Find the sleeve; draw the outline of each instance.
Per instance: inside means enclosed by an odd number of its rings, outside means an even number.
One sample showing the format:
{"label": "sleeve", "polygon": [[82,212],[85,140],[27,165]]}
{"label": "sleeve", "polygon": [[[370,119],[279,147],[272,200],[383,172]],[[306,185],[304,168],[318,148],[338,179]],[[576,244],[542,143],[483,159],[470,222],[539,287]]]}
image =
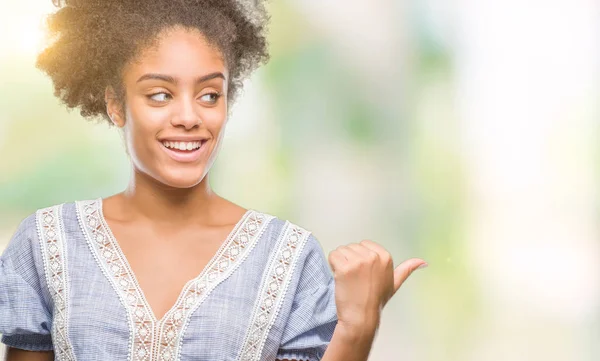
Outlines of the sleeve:
{"label": "sleeve", "polygon": [[[42,288],[39,274],[41,253],[36,232],[35,215],[31,215],[22,222],[0,257],[0,331],[2,343],[10,347],[33,351],[48,351],[53,349],[51,337],[51,314],[42,294]],[[43,276],[43,266],[41,266],[42,274]]]}
{"label": "sleeve", "polygon": [[316,361],[321,360],[330,342],[337,323],[337,315],[335,301],[334,279],[320,244],[315,237],[311,234],[308,239],[303,252],[306,255],[292,304],[291,310],[284,328],[283,335],[276,359],[281,360]]}

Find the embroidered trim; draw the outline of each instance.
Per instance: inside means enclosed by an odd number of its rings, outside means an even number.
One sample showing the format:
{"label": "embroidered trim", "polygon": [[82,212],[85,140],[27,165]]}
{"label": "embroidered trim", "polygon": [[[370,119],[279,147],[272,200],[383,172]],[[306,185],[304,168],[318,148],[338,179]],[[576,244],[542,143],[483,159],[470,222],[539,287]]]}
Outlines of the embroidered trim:
{"label": "embroidered trim", "polygon": [[276,252],[270,263],[262,281],[258,299],[255,305],[249,328],[237,360],[250,361],[259,361],[268,335],[276,319],[286,294],[300,254],[309,237],[310,232],[286,221]]}
{"label": "embroidered trim", "polygon": [[263,213],[252,212],[237,230],[233,230],[231,239],[224,243],[224,247],[220,250],[198,278],[190,285],[178,300],[175,307],[167,313],[160,327],[159,354],[161,360],[170,360],[174,354],[176,360],[180,360],[184,334],[190,320],[190,316],[203,302],[216,286],[229,277],[243,262],[248,256],[274,217]]}
{"label": "embroidered trim", "polygon": [[146,307],[142,296],[124,261],[115,246],[110,240],[110,236],[107,229],[103,224],[99,209],[98,200],[76,202],[76,206],[79,223],[91,252],[103,273],[117,294],[127,313],[129,324],[129,335],[128,346],[129,352],[128,361],[150,361],[154,327],[154,322]]}
{"label": "embroidered trim", "polygon": [[106,277],[110,280],[113,287],[121,299],[130,317],[130,331],[129,360],[142,361],[167,361],[179,359],[183,335],[191,314],[198,308],[216,286],[230,276],[245,259],[260,237],[273,216],[249,210],[230,233],[228,237],[200,274],[185,285],[175,304],[160,321],[156,319],[127,261],[102,214],[101,199],[91,201],[77,202],[78,212],[88,243]]}
{"label": "embroidered trim", "polygon": [[41,209],[36,212],[36,223],[41,249],[45,275],[48,288],[54,304],[52,329],[53,345],[56,360],[61,361],[76,361],[73,350],[68,334],[69,306],[69,292],[67,258],[67,252],[65,240],[65,236],[61,218],[62,210],[62,204],[55,206]]}

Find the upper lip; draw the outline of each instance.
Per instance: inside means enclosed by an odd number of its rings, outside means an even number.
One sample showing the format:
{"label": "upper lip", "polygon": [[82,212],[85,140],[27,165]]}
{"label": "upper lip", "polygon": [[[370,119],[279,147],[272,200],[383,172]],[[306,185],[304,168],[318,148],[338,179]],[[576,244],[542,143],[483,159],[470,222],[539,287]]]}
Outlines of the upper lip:
{"label": "upper lip", "polygon": [[171,137],[164,137],[159,139],[159,141],[163,142],[167,141],[176,142],[190,142],[205,141],[209,138],[206,137],[198,136],[175,136]]}

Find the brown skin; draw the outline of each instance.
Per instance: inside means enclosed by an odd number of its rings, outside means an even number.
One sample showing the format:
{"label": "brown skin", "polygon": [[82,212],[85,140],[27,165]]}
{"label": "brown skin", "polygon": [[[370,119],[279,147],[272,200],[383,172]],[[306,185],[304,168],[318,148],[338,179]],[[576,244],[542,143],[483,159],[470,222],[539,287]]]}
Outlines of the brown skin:
{"label": "brown skin", "polygon": [[[227,69],[219,52],[207,44],[199,31],[177,28],[161,33],[157,46],[147,49],[125,67],[123,79],[125,91],[125,110],[111,91],[107,90],[107,111],[113,122],[123,130],[128,151],[135,171],[145,175],[153,180],[160,192],[167,192],[167,198],[173,198],[184,199],[191,197],[196,200],[182,211],[190,210],[190,215],[197,215],[197,206],[205,208],[206,198],[212,195],[206,176],[218,153],[227,120]],[[178,136],[197,136],[209,139],[209,151],[195,163],[174,162],[165,152],[160,140]],[[169,76],[173,81],[157,79],[139,80],[149,74]],[[215,73],[212,79],[200,83],[196,80]],[[170,218],[177,219],[179,215],[171,214]]]}
{"label": "brown skin", "polygon": [[394,269],[394,264],[391,255],[382,247],[376,243],[369,240],[364,240],[357,244],[351,244],[339,247],[329,254],[329,262],[333,270],[335,282],[335,292],[338,322],[331,341],[321,361],[367,361],[380,321],[381,312],[386,304],[406,280],[416,269],[426,267],[426,262],[421,259],[413,258],[403,262]]}
{"label": "brown skin", "polygon": [[[130,264],[157,319],[161,318],[174,304],[185,283],[199,274],[246,210],[213,193],[208,182],[208,173],[218,153],[227,121],[227,98],[228,72],[220,52],[208,44],[199,31],[177,27],[162,32],[156,45],[143,51],[125,67],[123,74],[125,102],[119,101],[110,87],[106,90],[107,111],[113,123],[122,129],[133,170],[131,182],[125,191],[103,200],[104,215]],[[392,258],[385,249],[370,240],[343,246],[330,253],[329,258],[336,284],[336,303],[339,321],[323,361],[363,361],[367,359],[379,322],[382,308],[411,273],[425,262],[419,259],[406,261],[394,270]],[[183,163],[171,159],[164,151],[161,139],[179,136],[198,136],[208,139],[208,150],[197,162]],[[50,360],[52,353],[27,352],[10,349],[7,361],[33,361]],[[166,75],[172,79],[138,79],[147,74]],[[196,80],[211,74],[212,79],[200,82]]]}
{"label": "brown skin", "polygon": [[34,351],[29,351],[12,348],[8,347],[6,352],[5,361],[54,361],[54,353],[51,351],[46,352]]}
{"label": "brown skin", "polygon": [[[115,124],[122,128],[133,168],[133,179],[125,192],[104,200],[104,213],[133,270],[158,320],[172,307],[185,283],[199,274],[246,210],[220,197],[211,191],[207,174],[215,160],[222,140],[227,119],[227,70],[220,53],[208,44],[198,31],[176,28],[162,33],[157,46],[144,51],[124,69],[125,108],[107,91],[107,110]],[[207,150],[197,162],[183,163],[171,159],[165,152],[161,140],[182,136],[197,136],[207,140]],[[153,79],[139,80],[147,74],[167,75],[170,79]],[[198,82],[207,75],[213,78]]]}

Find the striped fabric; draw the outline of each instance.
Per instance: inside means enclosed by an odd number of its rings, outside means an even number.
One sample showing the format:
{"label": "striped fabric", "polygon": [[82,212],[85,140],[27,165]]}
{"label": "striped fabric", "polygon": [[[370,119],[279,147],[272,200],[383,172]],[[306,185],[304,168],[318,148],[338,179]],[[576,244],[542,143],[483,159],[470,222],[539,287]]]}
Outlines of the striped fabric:
{"label": "striped fabric", "polygon": [[261,212],[249,210],[239,222],[201,274],[186,284],[176,304],[161,320],[155,319],[129,265],[102,214],[102,199],[95,199],[63,204],[39,210],[23,221],[0,257],[0,331],[3,343],[12,347],[29,350],[55,350],[55,360],[203,361],[228,360],[320,360],[330,341],[337,322],[334,295],[334,282],[321,246],[311,233],[296,225]]}

